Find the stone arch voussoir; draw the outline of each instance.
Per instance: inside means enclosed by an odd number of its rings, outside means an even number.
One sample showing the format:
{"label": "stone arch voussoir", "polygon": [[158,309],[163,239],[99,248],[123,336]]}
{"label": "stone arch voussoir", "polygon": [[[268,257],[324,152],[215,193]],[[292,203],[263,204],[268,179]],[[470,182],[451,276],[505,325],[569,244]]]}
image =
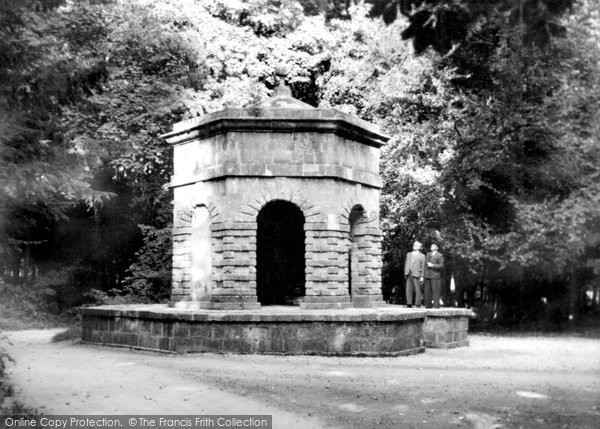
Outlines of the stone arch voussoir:
{"label": "stone arch voussoir", "polygon": [[299,189],[285,190],[286,189],[277,190],[273,185],[264,189],[258,197],[253,198],[249,203],[244,204],[241,210],[241,214],[248,217],[250,219],[256,219],[261,209],[271,201],[280,200],[289,202],[297,206],[302,212],[305,218],[305,222],[309,222],[311,217],[318,216],[320,212],[317,207],[309,203]]}
{"label": "stone arch voussoir", "polygon": [[358,201],[353,200],[348,202],[343,205],[341,213],[341,217],[348,225],[350,224],[349,220],[352,209],[356,206],[361,206],[363,209],[363,215],[360,219],[360,224],[368,224],[373,222],[378,216],[378,212],[373,208],[366,207],[363,203]]}

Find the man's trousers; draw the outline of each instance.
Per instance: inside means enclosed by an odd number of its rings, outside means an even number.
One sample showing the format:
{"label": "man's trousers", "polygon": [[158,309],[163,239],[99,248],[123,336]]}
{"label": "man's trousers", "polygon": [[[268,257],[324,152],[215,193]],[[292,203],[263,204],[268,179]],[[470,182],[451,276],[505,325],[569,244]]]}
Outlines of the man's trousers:
{"label": "man's trousers", "polygon": [[413,305],[413,294],[415,297],[414,305],[421,305],[422,297],[421,286],[419,282],[419,278],[409,274],[406,281],[406,305]]}
{"label": "man's trousers", "polygon": [[425,308],[431,308],[433,299],[433,308],[439,308],[439,305],[441,293],[441,278],[425,278],[424,296],[425,300]]}

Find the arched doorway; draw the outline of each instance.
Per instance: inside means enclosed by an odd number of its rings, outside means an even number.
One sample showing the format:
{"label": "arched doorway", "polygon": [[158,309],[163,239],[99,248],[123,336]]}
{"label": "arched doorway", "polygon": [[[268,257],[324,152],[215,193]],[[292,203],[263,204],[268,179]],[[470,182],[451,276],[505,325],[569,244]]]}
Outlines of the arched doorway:
{"label": "arched doorway", "polygon": [[305,295],[305,249],[304,216],[301,210],[295,205],[289,202],[281,200],[275,200],[266,204],[259,213],[257,219],[257,299],[263,305],[294,305],[299,304],[299,299]]}
{"label": "arched doorway", "polygon": [[364,216],[364,209],[362,205],[358,204],[353,206],[348,216],[348,220],[350,227],[350,246],[348,252],[348,291],[350,296],[354,295],[361,284],[360,271],[361,262],[359,258],[360,254],[359,243],[360,239],[357,235],[361,228],[361,223]]}

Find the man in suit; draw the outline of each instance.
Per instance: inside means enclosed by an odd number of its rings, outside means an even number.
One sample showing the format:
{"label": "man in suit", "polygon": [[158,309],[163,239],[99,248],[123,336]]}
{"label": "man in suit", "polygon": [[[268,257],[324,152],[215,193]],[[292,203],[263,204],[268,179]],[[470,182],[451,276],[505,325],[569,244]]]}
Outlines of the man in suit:
{"label": "man in suit", "polygon": [[431,251],[426,255],[425,280],[425,308],[431,308],[433,299],[433,308],[439,308],[439,305],[441,293],[441,274],[444,264],[444,257],[439,251],[437,244],[433,243],[431,245]]}
{"label": "man in suit", "polygon": [[425,256],[419,251],[421,248],[421,242],[415,241],[413,245],[413,251],[407,254],[405,262],[406,292],[406,301],[407,307],[412,307],[413,304],[413,294],[415,299],[414,302],[415,306],[420,306],[422,301],[421,284],[424,280]]}

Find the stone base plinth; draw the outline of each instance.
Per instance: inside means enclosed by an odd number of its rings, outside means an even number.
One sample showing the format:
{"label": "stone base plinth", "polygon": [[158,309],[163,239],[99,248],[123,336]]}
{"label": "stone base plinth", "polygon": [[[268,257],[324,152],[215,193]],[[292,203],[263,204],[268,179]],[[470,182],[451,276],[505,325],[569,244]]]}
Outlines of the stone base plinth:
{"label": "stone base plinth", "polygon": [[240,302],[232,301],[234,302],[220,301],[211,299],[210,301],[198,301],[194,302],[189,300],[172,301],[169,305],[169,307],[181,310],[258,310],[261,308],[261,304],[257,302]]}
{"label": "stone base plinth", "polygon": [[356,308],[334,310],[305,310],[298,307],[272,306],[255,310],[229,311],[194,308],[178,308],[165,305],[121,305],[117,306],[103,306],[84,309],[82,313],[83,332],[82,337],[84,342],[179,353],[196,352],[270,354],[304,354],[370,356],[399,356],[424,352],[425,347],[454,347],[468,344],[466,333],[470,311],[457,309],[437,310],[409,309],[390,305],[379,308],[360,309]]}
{"label": "stone base plinth", "polygon": [[393,356],[414,354],[425,351],[422,343],[425,312],[389,311],[382,309],[305,310],[296,307],[265,307],[257,311],[231,311],[178,309],[164,305],[146,306],[107,306],[88,308],[83,311],[83,342],[180,353],[189,352],[242,353],[267,354],[305,354],[371,356]]}
{"label": "stone base plinth", "polygon": [[305,296],[300,304],[300,309],[313,310],[336,309],[343,309],[350,308],[353,306],[348,295],[334,295],[330,296]]}
{"label": "stone base plinth", "polygon": [[423,327],[424,341],[425,348],[449,348],[465,346],[469,346],[468,335],[469,317],[472,317],[472,311],[464,309],[428,309],[426,319]]}
{"label": "stone base plinth", "polygon": [[336,295],[332,296],[310,296],[304,297],[300,305],[300,308],[305,309],[335,309],[358,308],[370,308],[383,307],[387,305],[383,299],[381,294],[377,295],[362,295],[354,296],[344,295],[340,296]]}
{"label": "stone base plinth", "polygon": [[386,303],[383,299],[382,295],[381,294],[377,295],[358,295],[352,296],[352,301],[353,307],[358,308],[369,308],[382,307],[386,305]]}

